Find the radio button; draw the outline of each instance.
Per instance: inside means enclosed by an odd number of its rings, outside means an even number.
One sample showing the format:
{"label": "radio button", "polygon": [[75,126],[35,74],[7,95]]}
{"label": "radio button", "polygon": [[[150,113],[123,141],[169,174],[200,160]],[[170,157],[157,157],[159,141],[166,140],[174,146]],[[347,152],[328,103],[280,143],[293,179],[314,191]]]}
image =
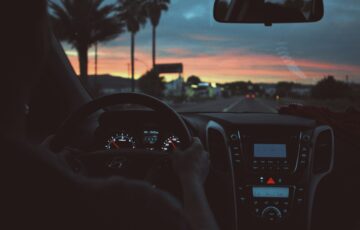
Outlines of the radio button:
{"label": "radio button", "polygon": [[233,152],[238,152],[240,148],[237,146],[232,146],[231,148]]}
{"label": "radio button", "polygon": [[298,187],[297,190],[299,193],[303,193],[304,192],[304,188],[302,187]]}
{"label": "radio button", "polygon": [[302,152],[308,152],[310,150],[306,147],[304,145],[301,149]]}
{"label": "radio button", "polygon": [[306,167],[307,161],[307,160],[302,159],[300,162],[301,166]]}
{"label": "radio button", "polygon": [[284,166],[283,165],[282,170],[287,171],[289,171],[289,167],[288,166]]}
{"label": "radio button", "polygon": [[256,217],[261,218],[262,212],[263,211],[259,208],[255,208],[254,212],[255,212]]}
{"label": "radio button", "polygon": [[302,205],[304,201],[304,199],[300,198],[299,198],[296,200],[298,205]]}
{"label": "radio button", "polygon": [[246,203],[246,198],[244,197],[240,197],[241,204],[242,202],[243,204]]}

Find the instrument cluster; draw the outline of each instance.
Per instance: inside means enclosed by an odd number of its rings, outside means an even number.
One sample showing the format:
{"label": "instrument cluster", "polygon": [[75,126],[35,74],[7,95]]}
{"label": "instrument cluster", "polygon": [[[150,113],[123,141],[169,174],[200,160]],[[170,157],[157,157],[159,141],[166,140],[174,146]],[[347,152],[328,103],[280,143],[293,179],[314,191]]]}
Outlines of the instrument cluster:
{"label": "instrument cluster", "polygon": [[180,146],[181,141],[176,132],[177,128],[170,123],[166,123],[166,118],[157,113],[150,111],[112,111],[106,112],[99,117],[99,127],[95,130],[96,144],[95,148],[99,150],[133,149],[143,149],[153,151],[157,151],[172,152]]}
{"label": "instrument cluster", "polygon": [[167,135],[163,135],[159,130],[153,129],[146,129],[139,133],[129,134],[131,133],[127,131],[115,132],[113,135],[106,137],[103,143],[105,150],[128,149],[144,149],[153,151],[158,150],[166,152],[171,152],[176,150],[181,143],[180,139],[175,135],[171,134]]}

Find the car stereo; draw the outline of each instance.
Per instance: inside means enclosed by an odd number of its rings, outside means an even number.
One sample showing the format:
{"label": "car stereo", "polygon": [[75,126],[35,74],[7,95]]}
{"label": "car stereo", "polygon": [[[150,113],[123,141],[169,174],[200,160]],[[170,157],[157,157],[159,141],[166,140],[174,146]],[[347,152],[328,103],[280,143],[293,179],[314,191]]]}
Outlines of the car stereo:
{"label": "car stereo", "polygon": [[279,132],[275,135],[271,132],[236,132],[230,136],[231,142],[231,149],[234,165],[234,176],[236,181],[238,201],[241,208],[239,211],[241,216],[245,216],[250,213],[252,217],[265,223],[280,224],[286,222],[290,215],[295,216],[295,211],[301,209],[305,202],[306,186],[304,178],[306,178],[306,167],[309,161],[310,149],[309,143],[311,133],[296,130],[288,132],[285,131]]}
{"label": "car stereo", "polygon": [[293,173],[296,169],[297,165],[297,161],[299,157],[299,138],[301,138],[299,133],[291,135],[274,136],[270,135],[266,136],[260,135],[243,135],[242,137],[243,153],[244,161],[247,162],[249,169],[255,173],[262,173],[266,172],[276,174],[284,174]]}
{"label": "car stereo", "polygon": [[254,144],[253,147],[253,157],[256,158],[268,158],[285,159],[287,156],[286,144]]}

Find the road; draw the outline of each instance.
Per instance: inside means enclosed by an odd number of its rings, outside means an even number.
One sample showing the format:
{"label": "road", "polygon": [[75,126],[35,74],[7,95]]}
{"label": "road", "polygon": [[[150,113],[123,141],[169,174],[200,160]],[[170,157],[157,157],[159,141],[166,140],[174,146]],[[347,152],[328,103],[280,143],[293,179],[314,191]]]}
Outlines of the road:
{"label": "road", "polygon": [[239,113],[244,112],[267,113],[277,113],[278,104],[276,101],[265,99],[260,98],[252,99],[247,99],[243,97],[234,97],[230,98],[219,98],[219,99],[202,102],[194,103],[196,102],[190,103],[178,104],[172,106],[179,112],[237,112]]}

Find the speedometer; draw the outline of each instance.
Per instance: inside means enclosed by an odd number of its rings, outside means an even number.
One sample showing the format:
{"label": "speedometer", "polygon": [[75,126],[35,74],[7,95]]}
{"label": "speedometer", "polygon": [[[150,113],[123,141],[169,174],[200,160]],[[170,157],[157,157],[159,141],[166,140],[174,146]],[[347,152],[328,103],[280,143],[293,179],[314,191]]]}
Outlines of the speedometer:
{"label": "speedometer", "polygon": [[167,138],[163,143],[161,148],[162,150],[167,152],[171,152],[175,150],[180,146],[181,142],[179,138],[175,136],[170,136],[172,137]]}
{"label": "speedometer", "polygon": [[113,136],[110,137],[106,142],[105,149],[109,150],[120,149],[134,149],[136,148],[136,144],[134,138],[128,134],[121,132],[123,133],[118,133]]}

